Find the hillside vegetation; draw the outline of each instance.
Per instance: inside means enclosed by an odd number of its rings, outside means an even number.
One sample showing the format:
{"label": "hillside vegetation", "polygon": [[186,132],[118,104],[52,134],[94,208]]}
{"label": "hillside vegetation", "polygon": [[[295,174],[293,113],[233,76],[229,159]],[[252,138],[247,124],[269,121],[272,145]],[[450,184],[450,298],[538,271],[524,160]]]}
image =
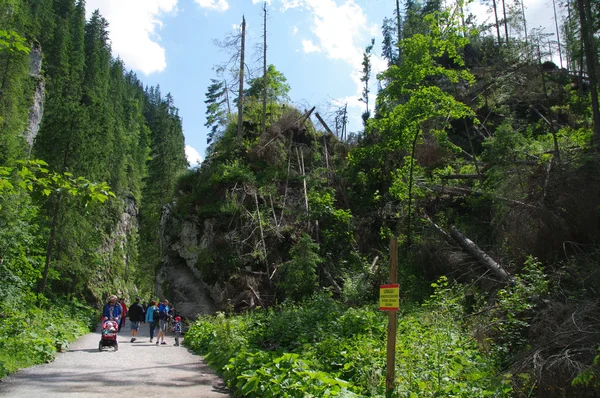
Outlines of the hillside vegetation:
{"label": "hillside vegetation", "polygon": [[[206,97],[210,147],[200,168],[186,169],[181,123],[173,98],[143,84],[111,56],[105,21],[97,12],[86,22],[83,0],[0,1],[0,56],[2,74],[0,164],[0,344],[22,320],[75,298],[96,306],[109,292],[153,294],[157,269],[177,263],[192,267],[220,311],[192,323],[185,342],[219,370],[238,396],[384,396],[386,316],[375,307],[379,285],[388,283],[389,238],[399,238],[399,279],[401,290],[396,356],[395,396],[488,396],[593,397],[598,391],[600,219],[600,110],[597,97],[598,5],[585,0],[570,5],[562,50],[569,67],[556,66],[541,50],[547,39],[542,33],[501,38],[499,26],[524,22],[514,15],[491,26],[475,26],[463,15],[462,2],[445,7],[438,1],[411,2],[383,23],[383,55],[389,67],[377,76],[379,88],[370,87],[372,45],[365,49],[363,64],[363,130],[347,135],[345,106],[330,127],[314,117],[319,109],[301,109],[292,103],[284,73],[265,63],[262,76],[245,81],[231,65],[217,67]],[[29,109],[42,82],[45,89],[45,112],[31,148],[28,144]],[[183,233],[196,230],[193,247],[183,247],[194,261],[180,259]],[[36,51],[43,54],[42,73],[29,73],[29,60]],[[243,61],[242,33],[229,48]],[[33,362],[4,366],[9,372]],[[24,329],[46,328],[41,320]],[[377,91],[375,104],[368,92]]]}
{"label": "hillside vegetation", "polygon": [[[576,72],[579,60],[571,57],[571,69],[563,69],[533,53],[536,37],[526,45],[516,39],[501,44],[464,26],[457,5],[428,14],[416,5],[414,16],[406,16],[399,46],[391,46],[388,69],[377,77],[381,85],[373,111],[364,113],[364,131],[350,136],[319,130],[309,117],[311,110],[300,111],[284,101],[270,101],[266,129],[261,130],[260,93],[246,96],[241,139],[235,117],[226,118],[215,132],[206,162],[178,181],[175,218],[198,225],[202,241],[195,266],[212,289],[212,296],[226,315],[245,310],[245,315],[204,319],[193,325],[187,342],[217,367],[241,396],[327,396],[340,392],[373,395],[384,394],[384,318],[372,311],[379,285],[387,282],[390,235],[401,241],[399,275],[403,305],[398,336],[396,393],[400,396],[595,396],[596,390],[597,309],[598,213],[598,163],[588,81]],[[326,300],[322,293],[346,305],[327,312],[313,309],[315,301]],[[373,320],[353,330],[343,329],[346,318],[355,316]],[[365,52],[365,74],[369,73],[369,47]],[[444,282],[435,289],[429,287],[442,276]],[[175,237],[181,231],[166,231]]]}

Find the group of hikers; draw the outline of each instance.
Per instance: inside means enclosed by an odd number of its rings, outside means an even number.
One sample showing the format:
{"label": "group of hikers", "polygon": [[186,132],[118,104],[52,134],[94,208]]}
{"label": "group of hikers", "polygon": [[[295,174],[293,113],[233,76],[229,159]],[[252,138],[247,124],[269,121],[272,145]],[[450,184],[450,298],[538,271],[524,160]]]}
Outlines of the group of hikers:
{"label": "group of hikers", "polygon": [[149,325],[150,339],[151,344],[154,339],[154,334],[157,329],[156,345],[166,345],[165,339],[165,335],[171,323],[175,337],[175,346],[180,346],[181,326],[181,318],[177,316],[173,307],[169,305],[169,301],[165,299],[161,302],[152,300],[147,304],[142,304],[140,297],[136,297],[135,302],[128,307],[127,306],[124,298],[120,298],[117,302],[117,296],[111,295],[108,302],[104,307],[103,314],[103,321],[113,321],[117,322],[119,332],[125,323],[125,320],[128,315],[131,326],[131,343],[136,342],[139,329],[142,323],[146,323]]}

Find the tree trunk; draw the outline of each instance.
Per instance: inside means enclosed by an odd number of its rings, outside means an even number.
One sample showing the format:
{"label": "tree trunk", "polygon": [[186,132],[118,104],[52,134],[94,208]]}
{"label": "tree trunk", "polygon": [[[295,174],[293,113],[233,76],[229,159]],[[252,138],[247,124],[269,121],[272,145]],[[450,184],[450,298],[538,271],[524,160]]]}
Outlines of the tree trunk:
{"label": "tree trunk", "polygon": [[54,243],[56,239],[58,226],[58,222],[60,207],[61,196],[59,195],[56,203],[54,207],[53,215],[52,220],[50,231],[50,235],[48,243],[43,275],[39,285],[38,292],[43,294],[46,288],[52,256],[53,249]]}
{"label": "tree trunk", "polygon": [[264,234],[262,226],[261,216],[256,190],[254,192],[254,196],[257,214],[259,227],[260,234],[263,251],[264,259],[266,267],[266,272],[268,276],[270,272],[268,263],[267,258],[267,254],[266,247],[264,239]]}
{"label": "tree trunk", "polygon": [[413,178],[414,165],[415,161],[414,157],[417,141],[421,130],[417,130],[412,145],[411,158],[411,162],[409,176],[408,206],[407,237],[405,250],[408,251],[411,245],[412,221],[412,204]]}
{"label": "tree trunk", "polygon": [[[521,4],[521,8],[523,20],[523,24],[525,37],[525,42],[527,50],[528,50],[528,38],[527,25],[525,12],[524,5],[524,0],[521,0],[520,2]],[[529,51],[526,52],[529,54]]]}
{"label": "tree trunk", "polygon": [[563,68],[562,53],[561,48],[560,37],[559,28],[556,10],[556,0],[553,0],[553,8],[554,12],[555,26],[557,38],[558,48],[560,66],[561,70]]}
{"label": "tree trunk", "polygon": [[245,32],[246,26],[245,17],[243,17],[241,29],[241,51],[240,58],[239,81],[238,110],[237,142],[241,142],[242,136],[243,114],[243,100],[244,72],[245,62],[244,58],[245,54]]}
{"label": "tree trunk", "polygon": [[267,5],[265,0],[263,7],[263,71],[263,87],[262,120],[262,124],[261,129],[263,135],[266,131],[266,120],[268,83],[267,78],[267,24]]}
{"label": "tree trunk", "polygon": [[401,49],[400,44],[402,40],[401,20],[400,11],[399,0],[396,0],[396,8],[397,28],[397,40],[398,54],[398,58],[396,61],[399,66],[400,63],[400,53]]}
{"label": "tree trunk", "polygon": [[450,236],[468,252],[493,273],[497,277],[503,282],[508,283],[513,282],[514,278],[510,275],[496,262],[472,241],[462,234],[459,230],[452,226],[450,229]]}
{"label": "tree trunk", "polygon": [[600,112],[598,96],[598,83],[596,69],[597,65],[596,54],[596,50],[593,36],[591,31],[592,19],[590,0],[577,0],[579,13],[580,14],[582,43],[585,51],[586,64],[590,85],[590,89],[592,101],[593,123],[593,129],[594,133],[593,140],[593,147],[600,148]]}
{"label": "tree trunk", "polygon": [[505,5],[505,0],[502,0],[503,13],[504,19],[504,25],[505,31],[506,43],[507,47],[509,45],[509,41],[508,26],[507,27],[508,22],[507,17]]}
{"label": "tree trunk", "polygon": [[495,23],[497,32],[498,45],[501,47],[502,44],[500,35],[499,22],[497,14],[497,7],[496,0],[492,0],[493,2],[493,6],[495,19]]}
{"label": "tree trunk", "polygon": [[282,220],[283,221],[284,212],[286,203],[288,188],[289,178],[291,163],[291,152],[290,154],[288,150],[288,163],[286,179],[286,186],[285,186],[283,202],[281,211],[280,220],[280,224]]}

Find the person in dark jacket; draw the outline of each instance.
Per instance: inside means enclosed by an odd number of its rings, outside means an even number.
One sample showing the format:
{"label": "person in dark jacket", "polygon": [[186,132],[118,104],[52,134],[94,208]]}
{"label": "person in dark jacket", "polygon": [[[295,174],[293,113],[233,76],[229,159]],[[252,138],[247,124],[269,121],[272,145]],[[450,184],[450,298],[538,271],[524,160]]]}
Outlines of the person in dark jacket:
{"label": "person in dark jacket", "polygon": [[128,311],[131,327],[131,341],[132,343],[136,341],[140,325],[141,322],[145,321],[144,316],[144,311],[142,306],[140,303],[140,298],[136,296],[135,303],[130,306]]}

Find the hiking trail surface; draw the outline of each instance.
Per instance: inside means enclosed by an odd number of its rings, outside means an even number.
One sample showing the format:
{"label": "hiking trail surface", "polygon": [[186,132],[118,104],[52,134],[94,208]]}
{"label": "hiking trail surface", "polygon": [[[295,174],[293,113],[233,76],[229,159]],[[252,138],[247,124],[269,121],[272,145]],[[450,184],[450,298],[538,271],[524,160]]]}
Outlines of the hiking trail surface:
{"label": "hiking trail surface", "polygon": [[99,351],[100,332],[90,333],[72,343],[66,352],[58,354],[54,362],[24,369],[0,380],[0,396],[22,398],[119,396],[124,397],[198,397],[202,398],[233,397],[224,384],[221,378],[214,373],[199,356],[194,355],[182,346],[174,346],[175,341],[171,331],[165,339],[167,345],[156,345],[149,342],[149,324],[141,324],[137,342],[130,343],[130,326],[128,321],[118,335],[119,350],[115,352],[112,347],[106,347]]}

